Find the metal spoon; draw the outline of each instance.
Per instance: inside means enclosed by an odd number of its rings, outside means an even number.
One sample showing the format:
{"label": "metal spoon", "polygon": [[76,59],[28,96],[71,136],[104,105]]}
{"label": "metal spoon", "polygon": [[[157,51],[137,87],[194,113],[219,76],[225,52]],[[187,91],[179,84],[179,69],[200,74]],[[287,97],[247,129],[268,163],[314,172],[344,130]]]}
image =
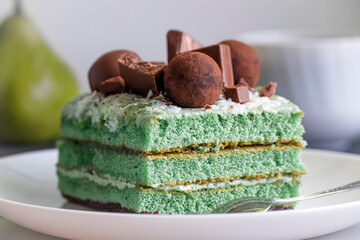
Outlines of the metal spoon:
{"label": "metal spoon", "polygon": [[300,196],[291,198],[280,199],[260,198],[256,197],[252,197],[240,198],[234,199],[224,204],[217,208],[212,212],[217,214],[222,213],[230,213],[253,212],[265,212],[269,210],[273,204],[283,204],[296,202],[311,199],[325,196],[339,193],[344,192],[355,190],[360,188],[360,181],[356,181],[348,184],[327,190],[314,193],[307,195]]}

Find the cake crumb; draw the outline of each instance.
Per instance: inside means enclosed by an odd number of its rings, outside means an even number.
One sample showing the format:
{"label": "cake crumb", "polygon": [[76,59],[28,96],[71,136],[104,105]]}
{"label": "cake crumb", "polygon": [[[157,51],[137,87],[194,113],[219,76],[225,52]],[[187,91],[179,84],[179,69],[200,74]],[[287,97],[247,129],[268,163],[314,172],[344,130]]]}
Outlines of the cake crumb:
{"label": "cake crumb", "polygon": [[260,96],[262,97],[267,96],[265,97],[270,97],[275,94],[277,86],[277,83],[272,82],[268,82],[270,83],[262,89],[259,93]]}
{"label": "cake crumb", "polygon": [[207,110],[213,108],[209,105],[207,103],[204,107],[206,111]]}
{"label": "cake crumb", "polygon": [[149,98],[150,100],[154,98],[160,96],[158,95],[163,95],[161,90],[159,93],[152,94]]}
{"label": "cake crumb", "polygon": [[159,100],[163,102],[167,105],[166,106],[174,105],[172,104],[174,103],[167,101],[167,100],[162,98],[162,99]]}

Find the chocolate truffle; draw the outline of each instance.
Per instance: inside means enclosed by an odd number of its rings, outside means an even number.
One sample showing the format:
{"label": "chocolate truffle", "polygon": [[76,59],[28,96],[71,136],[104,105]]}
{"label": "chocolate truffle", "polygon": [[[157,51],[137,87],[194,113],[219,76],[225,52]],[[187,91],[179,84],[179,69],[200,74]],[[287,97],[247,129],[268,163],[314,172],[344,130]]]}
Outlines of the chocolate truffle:
{"label": "chocolate truffle", "polygon": [[166,94],[175,104],[181,107],[192,108],[198,108],[213,104],[219,97],[221,93],[223,85],[222,73],[217,63],[210,57],[204,53],[196,52],[187,52],[175,56],[170,62],[165,71],[164,82]]}
{"label": "chocolate truffle", "polygon": [[137,62],[142,61],[140,57],[135,53],[131,51],[125,50],[116,50],[107,53],[103,55],[98,59],[95,62],[90,69],[88,74],[90,86],[93,92],[94,90],[99,91],[99,87],[102,82],[110,78],[115,77],[120,75],[118,65],[118,59],[124,60],[128,62]]}
{"label": "chocolate truffle", "polygon": [[230,46],[234,76],[234,80],[235,86],[239,82],[242,77],[248,84],[251,88],[255,87],[259,79],[260,75],[260,61],[258,56],[255,50],[250,46],[241,42],[233,40],[228,40],[220,43],[225,44]]}

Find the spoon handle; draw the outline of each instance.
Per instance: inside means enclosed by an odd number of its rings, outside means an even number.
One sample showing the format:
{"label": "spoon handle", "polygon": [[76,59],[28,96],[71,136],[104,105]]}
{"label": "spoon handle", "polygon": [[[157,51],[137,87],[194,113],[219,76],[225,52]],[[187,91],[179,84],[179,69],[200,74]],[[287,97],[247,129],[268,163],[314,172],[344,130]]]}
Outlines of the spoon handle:
{"label": "spoon handle", "polygon": [[279,199],[275,199],[274,198],[273,203],[282,203],[280,204],[286,203],[290,203],[305,200],[316,198],[320,197],[334,194],[353,190],[358,189],[360,188],[360,181],[356,181],[345,185],[333,188],[328,190],[317,192],[312,194],[295,197],[291,198]]}

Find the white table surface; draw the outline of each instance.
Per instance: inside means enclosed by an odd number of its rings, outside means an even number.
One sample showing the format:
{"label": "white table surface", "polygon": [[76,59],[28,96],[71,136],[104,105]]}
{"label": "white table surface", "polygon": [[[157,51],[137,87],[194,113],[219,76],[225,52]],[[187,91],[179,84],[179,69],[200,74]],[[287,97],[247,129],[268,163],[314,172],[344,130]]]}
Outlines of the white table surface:
{"label": "white table surface", "polygon": [[[3,240],[60,240],[61,238],[54,237],[39,233],[32,231],[22,227],[0,217],[0,239]],[[360,237],[360,223],[354,226],[335,233],[311,239],[315,240],[358,240]]]}

